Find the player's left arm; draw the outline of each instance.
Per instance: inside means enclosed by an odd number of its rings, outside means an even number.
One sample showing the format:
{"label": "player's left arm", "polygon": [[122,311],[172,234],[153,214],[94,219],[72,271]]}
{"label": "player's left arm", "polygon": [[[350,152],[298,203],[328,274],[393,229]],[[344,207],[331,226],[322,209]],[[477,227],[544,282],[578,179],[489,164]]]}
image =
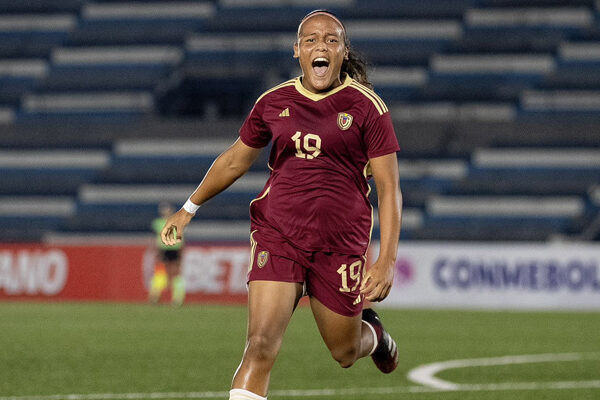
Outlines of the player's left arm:
{"label": "player's left arm", "polygon": [[395,152],[389,154],[369,159],[372,174],[377,188],[380,232],[380,248],[379,257],[366,273],[361,286],[361,291],[369,301],[381,301],[386,298],[392,288],[397,250],[401,226],[402,196],[399,183],[398,164]]}

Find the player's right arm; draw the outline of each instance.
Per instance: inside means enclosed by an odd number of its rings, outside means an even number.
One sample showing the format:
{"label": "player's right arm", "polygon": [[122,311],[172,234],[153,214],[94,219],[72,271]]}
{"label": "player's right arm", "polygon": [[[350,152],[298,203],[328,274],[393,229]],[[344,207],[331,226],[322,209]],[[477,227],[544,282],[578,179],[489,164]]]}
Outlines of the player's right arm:
{"label": "player's right arm", "polygon": [[[197,205],[201,205],[211,198],[222,192],[240,177],[247,172],[250,167],[260,154],[261,149],[251,147],[245,144],[238,138],[234,144],[217,157],[196,189],[188,199],[193,203]],[[161,240],[167,245],[173,245],[181,241],[184,229],[189,223],[194,215],[182,208],[168,218],[161,232]]]}

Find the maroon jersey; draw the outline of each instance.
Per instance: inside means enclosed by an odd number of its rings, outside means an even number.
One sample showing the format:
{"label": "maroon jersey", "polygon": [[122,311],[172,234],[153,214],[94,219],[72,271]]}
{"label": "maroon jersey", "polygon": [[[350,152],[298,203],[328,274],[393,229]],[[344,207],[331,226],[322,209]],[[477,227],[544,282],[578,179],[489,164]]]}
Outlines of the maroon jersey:
{"label": "maroon jersey", "polygon": [[240,138],[248,147],[261,148],[272,142],[269,164],[271,174],[262,192],[250,205],[251,229],[264,238],[283,238],[291,245],[301,250],[331,252],[346,254],[364,254],[369,244],[372,228],[372,207],[368,199],[369,159],[398,151],[399,147],[387,107],[373,91],[346,76],[342,85],[322,94],[311,93],[303,87],[299,78],[285,82],[264,93],[258,100],[240,130]]}

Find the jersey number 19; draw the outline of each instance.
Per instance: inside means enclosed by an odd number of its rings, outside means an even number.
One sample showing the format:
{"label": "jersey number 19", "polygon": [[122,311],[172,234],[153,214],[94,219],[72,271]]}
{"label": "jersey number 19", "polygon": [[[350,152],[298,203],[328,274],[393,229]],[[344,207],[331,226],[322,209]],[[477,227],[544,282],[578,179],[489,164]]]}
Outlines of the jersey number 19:
{"label": "jersey number 19", "polygon": [[290,138],[295,142],[296,150],[296,157],[307,159],[313,159],[317,157],[321,152],[321,139],[317,134],[307,133],[302,139],[302,134],[299,130]]}

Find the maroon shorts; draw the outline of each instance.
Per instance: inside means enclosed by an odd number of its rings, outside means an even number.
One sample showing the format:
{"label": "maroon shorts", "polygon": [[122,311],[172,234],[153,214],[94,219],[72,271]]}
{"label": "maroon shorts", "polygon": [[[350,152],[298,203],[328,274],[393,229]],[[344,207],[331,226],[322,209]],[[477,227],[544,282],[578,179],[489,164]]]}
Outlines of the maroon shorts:
{"label": "maroon shorts", "polygon": [[362,312],[363,304],[363,297],[360,293],[360,284],[364,275],[365,257],[360,255],[349,255],[327,252],[310,252],[297,249],[283,240],[279,241],[270,239],[256,238],[253,231],[251,238],[251,262],[248,272],[248,281],[260,280],[303,283],[309,296],[314,297],[332,311],[345,316],[355,316]]}

